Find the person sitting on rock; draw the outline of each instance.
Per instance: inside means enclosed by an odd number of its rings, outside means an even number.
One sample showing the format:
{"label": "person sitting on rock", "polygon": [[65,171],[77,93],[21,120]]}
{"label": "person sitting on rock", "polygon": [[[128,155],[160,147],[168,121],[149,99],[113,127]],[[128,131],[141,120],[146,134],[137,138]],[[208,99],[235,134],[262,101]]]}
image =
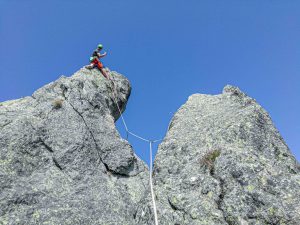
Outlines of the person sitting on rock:
{"label": "person sitting on rock", "polygon": [[100,70],[104,77],[108,79],[108,75],[107,75],[103,65],[100,61],[99,59],[107,55],[107,54],[105,51],[102,55],[100,52],[103,48],[103,45],[101,44],[99,44],[96,50],[95,49],[90,59],[90,65],[86,66],[87,69],[94,69],[92,68],[96,67]]}

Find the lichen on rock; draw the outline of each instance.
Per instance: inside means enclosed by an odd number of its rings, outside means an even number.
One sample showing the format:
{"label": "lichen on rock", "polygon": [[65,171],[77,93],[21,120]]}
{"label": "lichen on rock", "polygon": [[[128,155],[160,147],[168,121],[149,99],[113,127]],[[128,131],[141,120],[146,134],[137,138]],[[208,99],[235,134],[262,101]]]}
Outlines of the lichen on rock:
{"label": "lichen on rock", "polygon": [[300,167],[272,122],[267,112],[251,98],[236,87],[227,85],[223,90],[223,94],[213,95],[193,94],[188,100],[178,111],[172,120],[167,134],[158,151],[155,161],[154,175],[155,187],[158,202],[159,220],[161,225],[178,224],[182,225],[211,224],[247,224],[251,225],[276,224],[297,225],[300,220]]}
{"label": "lichen on rock", "polygon": [[131,90],[129,82],[125,77],[115,72],[110,73],[114,81],[114,90],[109,80],[106,80],[98,70],[82,69],[70,77],[62,76],[57,80],[39,89],[30,97],[1,103],[0,112],[0,224],[108,224],[138,224],[142,219],[151,222],[151,211],[147,199],[149,195],[147,187],[148,183],[147,167],[134,153],[131,146],[126,140],[122,139],[117,131],[114,123],[120,116],[111,91],[116,91],[117,101],[121,110],[124,111]]}
{"label": "lichen on rock", "polygon": [[[131,89],[128,79],[115,72],[110,72],[114,85],[97,70],[82,69],[70,77],[63,76],[38,90],[30,97],[0,103],[0,225],[47,224],[74,225],[78,224],[133,225],[154,225],[148,178],[148,168],[134,153],[130,144],[120,136],[115,126],[115,122],[120,116],[119,108],[124,112]],[[159,147],[154,166],[154,185],[160,225],[221,225],[225,224],[250,225],[278,224],[285,225],[298,225],[300,220],[300,167],[277,130],[268,114],[259,104],[236,87],[226,85],[222,94],[216,95],[193,94],[173,117],[166,136]]]}

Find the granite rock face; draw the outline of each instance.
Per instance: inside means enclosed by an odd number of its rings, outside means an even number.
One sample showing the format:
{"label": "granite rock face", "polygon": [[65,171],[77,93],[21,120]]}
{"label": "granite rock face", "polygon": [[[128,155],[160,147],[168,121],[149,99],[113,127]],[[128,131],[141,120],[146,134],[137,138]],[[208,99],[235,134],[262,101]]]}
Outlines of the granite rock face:
{"label": "granite rock face", "polygon": [[[99,224],[112,225],[152,224],[152,214],[148,199],[149,197],[147,167],[134,153],[129,143],[121,138],[115,127],[114,123],[120,116],[116,105],[113,100],[111,82],[105,79],[98,70],[81,69],[71,77],[62,77],[38,90],[30,97],[0,103],[0,225],[21,224]],[[111,72],[115,85],[117,99],[120,109],[124,110],[131,90],[129,81],[121,75],[115,72]]]}
{"label": "granite rock face", "polygon": [[[121,138],[115,127],[115,121],[121,116],[113,97],[123,112],[131,91],[129,80],[115,72],[109,72],[114,81],[114,89],[110,80],[105,79],[98,70],[82,69],[70,77],[62,77],[38,90],[30,97],[0,103],[0,225],[46,224],[79,225],[150,225],[154,224],[148,179],[148,168],[134,153],[129,143]],[[225,86],[223,94],[217,95],[194,94],[176,113],[169,126],[167,134],[160,146],[155,161],[153,177],[160,225],[224,225],[263,225],[267,224],[298,225],[300,220],[300,167],[272,122],[267,112],[252,99],[235,87]]]}
{"label": "granite rock face", "polygon": [[276,224],[295,225],[300,224],[300,167],[272,122],[266,111],[252,99],[235,87],[226,86],[222,94],[216,95],[197,94],[190,96],[187,102],[178,110],[170,124],[167,135],[159,147],[155,162],[154,178],[160,225],[200,225],[204,224],[219,225],[223,224],[238,225],[255,225]]}

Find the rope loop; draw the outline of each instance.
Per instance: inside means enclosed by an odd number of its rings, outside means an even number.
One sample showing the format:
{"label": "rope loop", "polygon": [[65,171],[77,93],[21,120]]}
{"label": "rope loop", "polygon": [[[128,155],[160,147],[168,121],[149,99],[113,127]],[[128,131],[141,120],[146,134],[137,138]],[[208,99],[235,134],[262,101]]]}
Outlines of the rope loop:
{"label": "rope loop", "polygon": [[150,159],[149,178],[150,187],[151,193],[153,210],[154,214],[155,225],[158,225],[158,218],[156,205],[155,196],[153,185],[152,177],[153,169],[153,162],[152,147],[153,143],[155,143],[161,141],[162,141],[162,139],[152,140],[145,138],[134,133],[129,130],[127,126],[126,122],[122,114],[122,112],[117,102],[116,93],[115,95],[116,89],[116,85],[114,84],[114,80],[110,78],[110,73],[108,76],[108,80],[111,81],[110,85],[111,91],[112,89],[114,103],[115,103],[117,107],[120,114],[120,116],[122,120],[122,122],[126,131],[126,140],[128,140],[128,136],[130,135],[145,142],[148,142],[149,144],[149,150],[150,156],[149,154]]}

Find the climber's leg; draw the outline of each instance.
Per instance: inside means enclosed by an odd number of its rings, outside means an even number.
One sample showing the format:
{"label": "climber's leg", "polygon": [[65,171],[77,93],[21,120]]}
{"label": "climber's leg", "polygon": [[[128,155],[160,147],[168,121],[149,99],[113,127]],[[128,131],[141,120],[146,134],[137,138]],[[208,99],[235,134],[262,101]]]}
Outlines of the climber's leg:
{"label": "climber's leg", "polygon": [[99,68],[99,69],[104,77],[107,79],[109,79],[107,74],[104,68],[102,67],[103,68]]}
{"label": "climber's leg", "polygon": [[94,68],[95,64],[92,63],[86,66],[85,67],[86,69],[90,69]]}
{"label": "climber's leg", "polygon": [[103,64],[99,61],[97,63],[97,67],[105,78],[108,79],[108,76],[104,68]]}

